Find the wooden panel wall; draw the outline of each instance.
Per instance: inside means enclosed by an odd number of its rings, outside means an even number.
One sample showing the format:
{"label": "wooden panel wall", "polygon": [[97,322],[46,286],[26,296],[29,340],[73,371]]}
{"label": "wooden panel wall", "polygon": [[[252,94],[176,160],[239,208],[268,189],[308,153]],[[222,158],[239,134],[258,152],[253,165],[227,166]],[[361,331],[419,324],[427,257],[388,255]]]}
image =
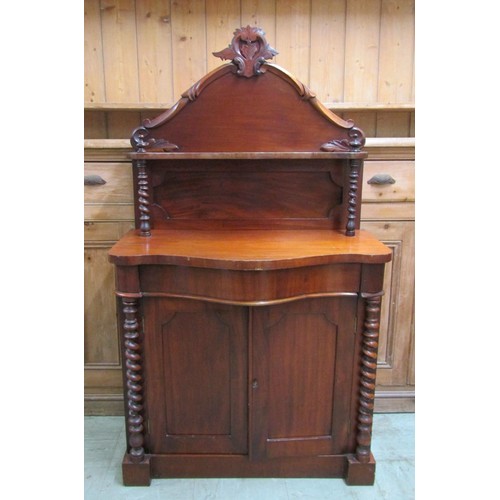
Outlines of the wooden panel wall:
{"label": "wooden panel wall", "polygon": [[326,103],[340,102],[398,104],[412,103],[414,95],[414,0],[115,0],[85,0],[85,102],[91,104],[160,104],[167,107],[173,104],[186,89],[210,70],[223,63],[210,54],[227,46],[236,27],[247,24],[260,26],[265,30],[269,43],[280,52],[274,61],[290,71],[317,93],[319,99]]}

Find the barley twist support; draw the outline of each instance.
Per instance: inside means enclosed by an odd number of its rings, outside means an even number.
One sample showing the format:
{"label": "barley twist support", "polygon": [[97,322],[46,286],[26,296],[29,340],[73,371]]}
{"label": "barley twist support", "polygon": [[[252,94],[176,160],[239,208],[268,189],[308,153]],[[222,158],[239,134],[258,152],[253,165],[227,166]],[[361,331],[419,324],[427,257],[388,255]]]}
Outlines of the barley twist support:
{"label": "barley twist support", "polygon": [[137,175],[138,183],[138,202],[140,227],[139,227],[141,236],[150,236],[151,232],[149,192],[149,181],[145,161],[143,160],[137,160],[136,164],[138,171]]}
{"label": "barley twist support", "polygon": [[379,336],[381,301],[382,293],[375,294],[361,294],[365,301],[365,316],[363,332],[362,347],[360,391],[359,396],[358,427],[356,458],[360,463],[367,463],[370,461],[373,414],[375,394],[375,387]]}
{"label": "barley twist support", "polygon": [[123,328],[124,332],[125,362],[126,369],[127,403],[127,420],[130,452],[129,453],[132,461],[137,463],[143,461],[144,457],[144,430],[142,412],[143,406],[142,402],[143,398],[141,354],[141,346],[139,340],[139,327],[137,317],[137,299],[122,298],[123,310],[125,318]]}
{"label": "barley twist support", "polygon": [[360,172],[362,165],[362,160],[354,159],[350,161],[349,189],[348,212],[346,231],[346,236],[355,236],[356,220],[356,216],[358,209],[358,184]]}

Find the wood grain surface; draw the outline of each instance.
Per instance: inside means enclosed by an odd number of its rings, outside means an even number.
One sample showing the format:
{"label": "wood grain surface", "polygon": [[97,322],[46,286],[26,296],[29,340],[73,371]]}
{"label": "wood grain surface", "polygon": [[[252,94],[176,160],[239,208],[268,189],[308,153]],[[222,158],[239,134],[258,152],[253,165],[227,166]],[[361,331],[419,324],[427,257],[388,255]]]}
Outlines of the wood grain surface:
{"label": "wood grain surface", "polygon": [[346,237],[342,231],[314,230],[277,230],[273,231],[259,230],[230,231],[163,230],[154,230],[150,238],[141,237],[138,231],[132,229],[110,251],[110,261],[120,265],[167,264],[224,269],[264,270],[343,262],[360,263],[382,263],[390,261],[391,253],[389,249],[365,231],[357,231],[355,237]]}

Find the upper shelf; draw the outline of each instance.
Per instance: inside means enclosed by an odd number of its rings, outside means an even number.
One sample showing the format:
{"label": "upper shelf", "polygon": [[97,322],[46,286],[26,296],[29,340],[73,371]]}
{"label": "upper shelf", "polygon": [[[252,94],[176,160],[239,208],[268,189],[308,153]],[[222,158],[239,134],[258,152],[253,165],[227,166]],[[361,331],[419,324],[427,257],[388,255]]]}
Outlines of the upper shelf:
{"label": "upper shelf", "polygon": [[367,153],[362,151],[350,152],[325,152],[321,151],[315,152],[305,152],[301,151],[295,152],[286,151],[282,152],[273,151],[267,152],[244,151],[242,152],[164,152],[137,153],[133,152],[128,154],[129,158],[136,159],[172,160],[183,159],[188,159],[192,160],[201,159],[224,160],[245,160],[300,159],[328,159],[359,158],[367,158]]}
{"label": "upper shelf", "polygon": [[[415,157],[415,137],[393,137],[375,138],[367,137],[363,151],[367,151],[369,160],[413,160]],[[129,139],[84,139],[85,161],[129,161],[129,154],[133,151]],[[323,154],[319,152],[315,154]]]}
{"label": "upper shelf", "polygon": [[[415,137],[388,137],[372,138],[368,137],[366,140],[365,148],[373,148],[402,147],[404,148],[409,147],[415,147]],[[132,151],[130,140],[125,138],[123,139],[84,139],[84,149],[124,149],[128,151]]]}

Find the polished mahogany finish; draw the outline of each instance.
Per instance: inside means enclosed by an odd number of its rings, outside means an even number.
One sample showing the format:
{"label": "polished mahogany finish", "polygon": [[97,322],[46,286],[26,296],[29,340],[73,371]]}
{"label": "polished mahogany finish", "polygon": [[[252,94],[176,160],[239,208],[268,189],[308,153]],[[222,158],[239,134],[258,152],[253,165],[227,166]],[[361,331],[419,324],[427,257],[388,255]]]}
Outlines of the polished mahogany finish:
{"label": "polished mahogany finish", "polygon": [[349,228],[349,236],[353,236],[355,228],[359,228],[360,210],[356,192],[361,174],[359,161],[351,160],[356,169],[345,169],[346,159],[334,161],[333,154],[323,153],[312,162],[310,158],[287,158],[265,157],[261,159],[249,159],[234,155],[200,159],[199,155],[185,159],[182,153],[158,154],[154,162],[141,159],[135,161],[137,184],[136,216],[143,235],[150,235],[150,229],[190,228],[202,229],[208,226],[222,228],[261,228],[272,229],[287,228],[322,229]]}
{"label": "polished mahogany finish", "polygon": [[349,484],[373,484],[376,464],[370,450],[381,298],[385,263],[391,259],[391,250],[359,227],[364,135],[358,128],[325,109],[310,90],[285,71],[266,61],[276,54],[260,29],[248,26],[236,30],[230,46],[214,55],[231,61],[207,75],[185,92],[176,106],[152,120],[146,120],[132,133],[136,229],[127,233],[108,253],[116,268],[116,293],[121,305],[120,314],[127,428],[127,449],[123,462],[123,480],[125,485],[147,485],[152,477],[344,477]]}
{"label": "polished mahogany finish", "polygon": [[387,262],[391,252],[386,246],[374,239],[365,231],[359,230],[353,238],[345,237],[342,231],[304,230],[213,230],[208,231],[190,230],[157,230],[149,239],[141,238],[136,230],[128,231],[109,253],[110,260],[119,265],[166,264],[223,269],[266,270],[345,262],[370,264]]}

